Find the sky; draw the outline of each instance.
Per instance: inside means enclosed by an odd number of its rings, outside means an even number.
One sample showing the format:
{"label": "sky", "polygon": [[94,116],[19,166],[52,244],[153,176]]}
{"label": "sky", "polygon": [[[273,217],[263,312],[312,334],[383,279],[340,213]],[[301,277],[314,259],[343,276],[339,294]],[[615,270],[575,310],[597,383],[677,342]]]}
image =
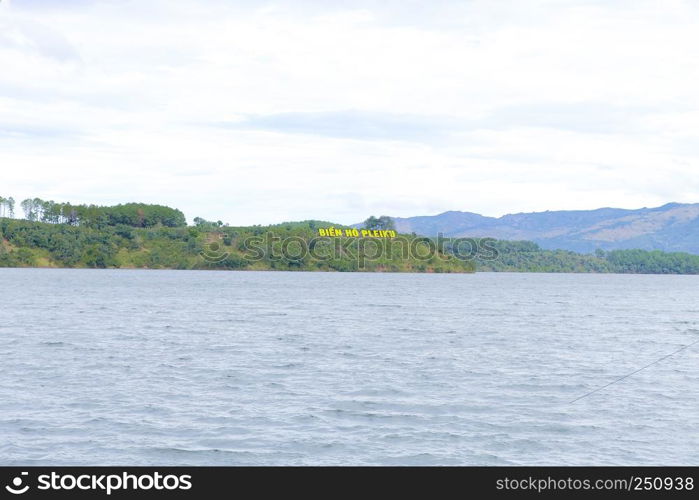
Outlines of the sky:
{"label": "sky", "polygon": [[378,1],[61,0],[0,0],[0,196],[101,204],[135,201],[164,204],[182,209],[190,220],[196,216],[238,225],[314,219],[350,224],[372,215],[413,216],[460,210],[494,216],[519,212],[608,207],[637,208],[675,202],[699,202],[699,3],[665,1]]}

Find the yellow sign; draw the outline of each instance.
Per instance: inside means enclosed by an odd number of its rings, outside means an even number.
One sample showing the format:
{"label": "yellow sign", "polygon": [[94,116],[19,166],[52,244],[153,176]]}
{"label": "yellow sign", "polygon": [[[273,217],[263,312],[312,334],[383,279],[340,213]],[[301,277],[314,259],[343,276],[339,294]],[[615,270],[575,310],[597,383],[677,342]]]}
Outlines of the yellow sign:
{"label": "yellow sign", "polygon": [[392,230],[347,229],[343,229],[331,227],[332,228],[319,228],[318,231],[319,236],[330,237],[360,237],[387,238],[392,238],[397,236],[396,231]]}

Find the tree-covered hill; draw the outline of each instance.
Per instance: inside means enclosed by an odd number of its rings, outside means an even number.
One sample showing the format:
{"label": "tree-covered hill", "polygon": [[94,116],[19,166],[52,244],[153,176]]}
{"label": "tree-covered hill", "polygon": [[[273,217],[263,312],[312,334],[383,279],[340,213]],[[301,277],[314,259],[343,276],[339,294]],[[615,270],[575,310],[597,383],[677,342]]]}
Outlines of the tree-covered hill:
{"label": "tree-covered hill", "polygon": [[[294,270],[422,272],[458,272],[489,271],[699,274],[699,255],[638,250],[597,251],[593,254],[581,254],[563,250],[548,250],[531,241],[506,241],[483,238],[428,238],[413,234],[387,238],[347,236],[354,228],[317,220],[284,223],[266,226],[230,227],[221,221],[211,222],[198,217],[188,227],[183,212],[166,206],[132,203],[109,206],[84,205],[29,199],[20,202],[25,218],[15,219],[15,199],[0,197],[0,267],[37,267]],[[368,229],[393,229],[394,221],[388,216],[372,217],[361,226]],[[342,237],[318,237],[331,227],[337,230],[326,233]]]}
{"label": "tree-covered hill", "polygon": [[[153,227],[159,225],[169,227],[181,227],[186,225],[185,215],[179,210],[165,206],[152,204],[134,203],[121,204],[113,206],[105,206],[63,203],[34,198],[22,201],[20,205],[27,221],[37,221],[55,224],[100,228],[119,225],[125,225],[135,227]],[[10,198],[0,198],[0,207],[6,207],[4,211],[0,208],[0,213],[12,214],[14,210],[14,200]]]}
{"label": "tree-covered hill", "polygon": [[699,274],[699,255],[685,253],[638,250],[628,250],[598,251],[594,254],[580,254],[565,250],[545,250],[535,243],[526,241],[495,241],[491,244],[496,248],[497,257],[493,259],[477,259],[476,264],[479,271],[544,272],[573,272],[660,274]]}
{"label": "tree-covered hill", "polygon": [[[426,238],[409,236],[401,239],[403,246],[396,240],[373,238],[319,238],[317,228],[325,223],[314,221],[281,224],[272,226],[230,227],[200,219],[197,226],[168,227],[164,225],[137,227],[121,223],[114,225],[75,225],[0,218],[0,267],[146,268],[153,269],[226,269],[332,271],[447,272],[474,272],[474,264],[436,251],[424,258],[430,245]],[[415,245],[419,250],[420,257],[404,254],[406,245]]]}

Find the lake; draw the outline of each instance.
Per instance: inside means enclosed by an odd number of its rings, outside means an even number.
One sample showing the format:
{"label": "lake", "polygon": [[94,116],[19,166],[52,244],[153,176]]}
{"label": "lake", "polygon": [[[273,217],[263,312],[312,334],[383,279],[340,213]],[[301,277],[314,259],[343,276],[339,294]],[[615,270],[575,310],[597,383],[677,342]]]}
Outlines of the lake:
{"label": "lake", "polygon": [[699,299],[699,276],[600,275],[483,273],[473,274],[413,274],[1,269],[2,299],[0,310],[0,465],[696,465],[699,461],[699,343]]}

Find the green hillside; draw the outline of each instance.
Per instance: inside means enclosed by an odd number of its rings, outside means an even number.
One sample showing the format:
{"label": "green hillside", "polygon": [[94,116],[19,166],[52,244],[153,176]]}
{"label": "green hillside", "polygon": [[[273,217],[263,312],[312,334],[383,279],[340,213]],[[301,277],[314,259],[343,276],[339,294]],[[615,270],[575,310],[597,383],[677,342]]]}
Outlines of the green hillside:
{"label": "green hillside", "polygon": [[161,225],[150,227],[136,227],[124,224],[87,226],[1,218],[0,223],[0,267],[135,268],[160,269],[206,269],[336,271],[439,272],[474,272],[474,262],[466,262],[439,252],[425,258],[406,256],[403,251],[406,244],[414,244],[424,256],[429,249],[429,239],[402,235],[400,240],[369,238],[321,238],[317,236],[317,228],[324,223],[315,221],[282,224],[270,226],[229,227],[200,220],[197,226],[168,227]]}
{"label": "green hillside", "polygon": [[476,263],[478,271],[519,272],[568,272],[662,274],[699,274],[699,256],[687,253],[638,250],[628,250],[598,251],[593,254],[581,254],[565,250],[545,250],[535,243],[526,241],[491,241],[492,246],[496,249],[497,258],[477,258]]}
{"label": "green hillside", "polygon": [[[570,251],[542,249],[537,243],[526,241],[506,241],[483,238],[428,238],[411,234],[380,238],[352,236],[352,228],[317,220],[290,222],[268,226],[230,227],[220,221],[212,222],[196,217],[193,226],[188,226],[183,212],[166,206],[132,203],[113,206],[75,205],[37,199],[22,200],[21,206],[26,218],[0,217],[0,267],[134,268],[157,269],[208,269],[403,272],[472,272],[476,271],[699,274],[699,255],[639,250],[598,251],[593,254],[581,254]],[[394,228],[394,221],[389,217],[368,217],[363,227],[377,230]],[[0,197],[0,215],[14,215],[14,199]],[[344,235],[339,237],[322,237],[318,234]],[[386,231],[375,231],[371,236],[386,234]]]}

